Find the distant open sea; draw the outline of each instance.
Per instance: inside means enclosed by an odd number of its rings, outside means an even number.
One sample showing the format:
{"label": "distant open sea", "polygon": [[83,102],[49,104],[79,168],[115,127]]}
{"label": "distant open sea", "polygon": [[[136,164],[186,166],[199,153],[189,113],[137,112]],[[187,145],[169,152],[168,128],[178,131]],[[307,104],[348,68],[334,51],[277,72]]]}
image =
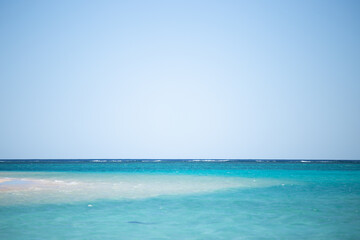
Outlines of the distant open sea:
{"label": "distant open sea", "polygon": [[187,240],[193,239],[216,240],[249,239],[253,240],[266,239],[291,239],[356,240],[360,239],[360,161],[312,160],[216,160],[209,159],[161,160],[88,159],[84,160],[37,160],[0,160],[0,240],[71,239],[91,240],[118,239],[130,240],[151,239],[162,239]]}

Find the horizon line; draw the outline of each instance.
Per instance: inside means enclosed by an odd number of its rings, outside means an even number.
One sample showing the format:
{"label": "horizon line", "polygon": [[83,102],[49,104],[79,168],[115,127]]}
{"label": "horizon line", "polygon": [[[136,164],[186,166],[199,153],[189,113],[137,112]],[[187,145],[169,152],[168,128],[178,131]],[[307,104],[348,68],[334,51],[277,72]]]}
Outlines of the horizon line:
{"label": "horizon line", "polygon": [[325,160],[330,161],[360,161],[360,159],[342,159],[334,158],[330,159],[322,158],[0,158],[0,160],[231,160],[284,160],[290,160],[299,161],[303,160],[307,161],[321,161]]}

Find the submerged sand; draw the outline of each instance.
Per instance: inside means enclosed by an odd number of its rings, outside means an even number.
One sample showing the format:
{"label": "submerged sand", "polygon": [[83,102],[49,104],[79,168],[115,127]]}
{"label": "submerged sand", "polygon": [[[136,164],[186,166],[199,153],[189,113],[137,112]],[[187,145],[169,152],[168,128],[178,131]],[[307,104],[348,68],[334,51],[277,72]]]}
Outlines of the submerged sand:
{"label": "submerged sand", "polygon": [[[131,175],[127,174],[77,174],[69,175],[58,173],[44,175],[35,173],[17,174],[6,177],[1,172],[0,179],[0,205],[38,203],[61,203],[81,201],[93,201],[97,199],[119,200],[122,199],[137,199],[153,197],[164,195],[172,195],[195,194],[210,193],[216,191],[235,188],[252,188],[273,186],[283,184],[276,180],[233,177],[203,176],[185,175],[157,175],[135,174]],[[18,176],[23,175],[23,177]]]}

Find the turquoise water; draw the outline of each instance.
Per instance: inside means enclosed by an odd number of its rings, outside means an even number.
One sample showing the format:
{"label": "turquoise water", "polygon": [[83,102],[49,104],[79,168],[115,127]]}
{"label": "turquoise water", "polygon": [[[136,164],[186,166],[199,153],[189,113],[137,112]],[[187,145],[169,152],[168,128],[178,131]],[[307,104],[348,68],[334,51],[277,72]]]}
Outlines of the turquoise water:
{"label": "turquoise water", "polygon": [[360,239],[360,162],[326,161],[321,162],[211,161],[116,161],[105,160],[74,161],[47,161],[11,162],[5,161],[0,163],[0,239],[243,239]]}

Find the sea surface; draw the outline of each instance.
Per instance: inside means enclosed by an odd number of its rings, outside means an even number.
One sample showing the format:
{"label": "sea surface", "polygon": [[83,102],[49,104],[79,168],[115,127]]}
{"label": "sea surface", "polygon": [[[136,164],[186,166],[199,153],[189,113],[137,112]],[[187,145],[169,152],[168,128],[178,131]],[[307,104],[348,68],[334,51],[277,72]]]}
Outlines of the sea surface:
{"label": "sea surface", "polygon": [[360,161],[308,160],[218,160],[213,159],[171,160],[148,160],[144,159],[132,160],[117,159],[59,160],[37,160],[0,160],[0,239],[8,240],[47,239],[79,239],[83,240],[110,239],[138,240],[143,239],[181,239],[228,240],[291,239],[355,240],[360,239]]}

